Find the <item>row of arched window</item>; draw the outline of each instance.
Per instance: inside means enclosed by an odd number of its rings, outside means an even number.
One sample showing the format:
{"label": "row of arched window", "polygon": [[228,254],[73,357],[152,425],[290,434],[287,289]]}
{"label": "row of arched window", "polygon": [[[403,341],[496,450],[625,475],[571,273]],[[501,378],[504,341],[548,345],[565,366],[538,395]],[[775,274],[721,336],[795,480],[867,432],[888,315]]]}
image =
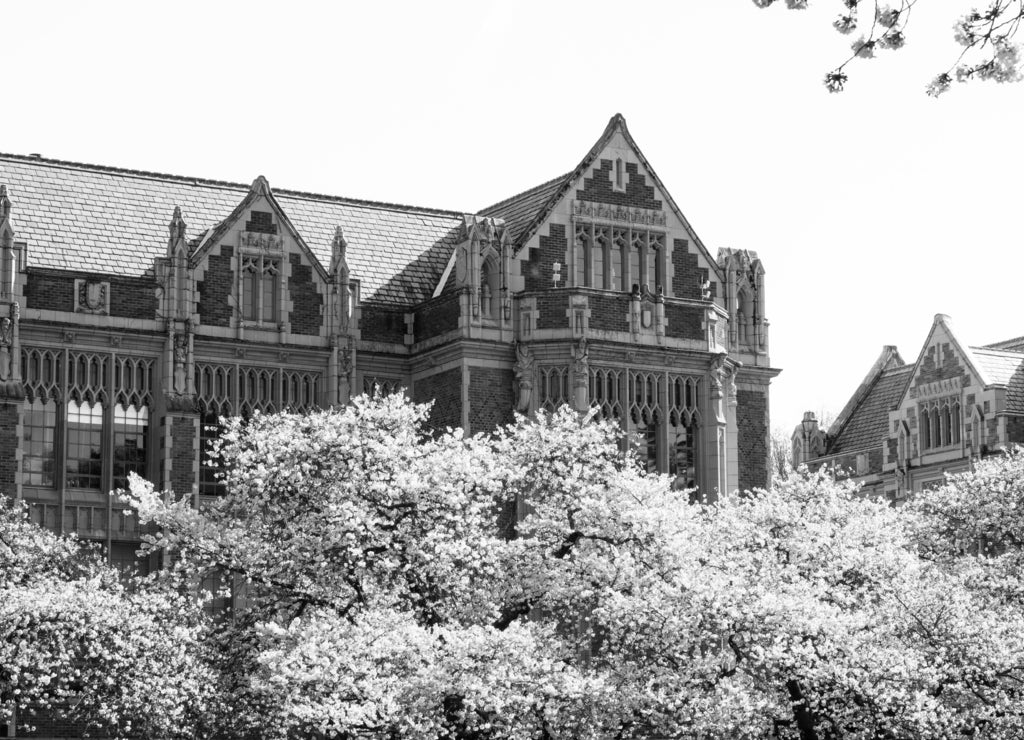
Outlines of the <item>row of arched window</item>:
{"label": "row of arched window", "polygon": [[925,450],[959,444],[961,439],[962,418],[960,405],[959,401],[946,399],[942,401],[936,401],[921,406],[919,410],[919,434],[921,449]]}

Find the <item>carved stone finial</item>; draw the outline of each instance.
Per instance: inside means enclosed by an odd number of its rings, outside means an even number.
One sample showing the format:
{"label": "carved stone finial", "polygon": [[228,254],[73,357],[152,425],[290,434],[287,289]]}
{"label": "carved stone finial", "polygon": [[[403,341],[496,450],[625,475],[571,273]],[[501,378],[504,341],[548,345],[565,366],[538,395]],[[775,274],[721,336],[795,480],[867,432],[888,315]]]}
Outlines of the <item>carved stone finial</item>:
{"label": "carved stone finial", "polygon": [[8,220],[11,209],[11,203],[9,198],[6,184],[0,184],[0,222]]}
{"label": "carved stone finial", "polygon": [[336,228],[332,243],[332,247],[336,254],[339,255],[341,259],[345,259],[345,254],[347,247],[347,242],[345,238],[343,229],[339,224]]}
{"label": "carved stone finial", "polygon": [[183,220],[181,210],[179,206],[175,206],[169,228],[170,235],[172,239],[182,239],[185,237],[186,225],[185,221]]}
{"label": "carved stone finial", "polygon": [[256,194],[265,196],[270,194],[270,188],[268,180],[263,175],[259,175],[252,183],[250,190]]}

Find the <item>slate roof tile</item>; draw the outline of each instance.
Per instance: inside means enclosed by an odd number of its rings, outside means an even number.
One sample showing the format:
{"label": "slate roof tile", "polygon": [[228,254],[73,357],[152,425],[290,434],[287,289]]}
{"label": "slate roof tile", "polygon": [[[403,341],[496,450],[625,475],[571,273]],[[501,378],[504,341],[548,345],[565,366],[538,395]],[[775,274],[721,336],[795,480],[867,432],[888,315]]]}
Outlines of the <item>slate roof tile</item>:
{"label": "slate roof tile", "polygon": [[479,211],[480,215],[504,219],[509,230],[513,243],[519,244],[520,239],[541,211],[561,188],[572,173],[567,173]]}
{"label": "slate roof tile", "polygon": [[[152,275],[153,260],[166,254],[169,222],[175,206],[180,206],[187,225],[187,239],[197,241],[228,217],[250,190],[248,185],[126,170],[12,155],[0,154],[0,183],[8,186],[17,241],[27,241],[31,267],[133,276]],[[330,266],[332,241],[337,225],[344,229],[348,245],[347,256],[352,277],[360,280],[362,300],[411,305],[430,298],[457,240],[462,213],[275,189],[273,195],[324,269]]]}
{"label": "slate roof tile", "polygon": [[974,357],[979,364],[988,381],[993,384],[1006,386],[1006,410],[1011,413],[1018,414],[1024,414],[1024,353],[1004,350],[994,350],[987,347],[972,347],[971,351]]}
{"label": "slate roof tile", "polygon": [[830,441],[828,453],[833,454],[865,450],[877,446],[888,434],[889,410],[899,401],[909,373],[913,370],[913,365],[906,365],[883,371],[840,430],[835,438]]}

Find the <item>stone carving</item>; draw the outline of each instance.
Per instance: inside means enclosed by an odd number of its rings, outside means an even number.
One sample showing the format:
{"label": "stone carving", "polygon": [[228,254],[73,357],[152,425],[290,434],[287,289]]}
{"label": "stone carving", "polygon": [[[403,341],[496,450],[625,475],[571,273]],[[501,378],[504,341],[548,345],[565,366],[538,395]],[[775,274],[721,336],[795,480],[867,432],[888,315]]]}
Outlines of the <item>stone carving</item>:
{"label": "stone carving", "polygon": [[574,216],[586,218],[597,219],[641,225],[665,226],[667,222],[666,212],[639,208],[631,208],[601,203],[574,201],[572,207]]}
{"label": "stone carving", "polygon": [[12,377],[13,337],[13,322],[11,318],[7,317],[3,317],[0,321],[0,381],[7,381]]}
{"label": "stone carving", "polygon": [[589,382],[589,351],[586,338],[581,338],[573,352],[573,384],[574,406],[577,411],[585,411],[589,406],[588,396]]}
{"label": "stone carving", "polygon": [[726,356],[725,352],[713,356],[709,370],[710,386],[710,394],[712,398],[717,400],[723,398],[723,378]]}
{"label": "stone carving", "polygon": [[516,383],[516,401],[515,410],[520,413],[525,414],[529,412],[533,387],[534,359],[527,345],[522,342],[515,342],[516,362],[513,369]]}
{"label": "stone carving", "polygon": [[182,394],[186,392],[187,359],[189,338],[187,334],[179,333],[174,336],[173,348],[174,360],[173,389],[175,393]]}
{"label": "stone carving", "polygon": [[248,250],[266,252],[279,252],[283,251],[283,238],[277,235],[255,232],[240,232],[241,248]]}
{"label": "stone carving", "polygon": [[103,315],[107,314],[109,310],[109,295],[110,287],[108,282],[102,282],[79,279],[76,283],[77,304],[76,311],[84,313],[89,313]]}
{"label": "stone carving", "polygon": [[20,306],[16,301],[9,305],[9,315],[0,319],[0,397],[19,399],[23,397],[24,393],[20,377],[20,367],[17,331],[20,317]]}

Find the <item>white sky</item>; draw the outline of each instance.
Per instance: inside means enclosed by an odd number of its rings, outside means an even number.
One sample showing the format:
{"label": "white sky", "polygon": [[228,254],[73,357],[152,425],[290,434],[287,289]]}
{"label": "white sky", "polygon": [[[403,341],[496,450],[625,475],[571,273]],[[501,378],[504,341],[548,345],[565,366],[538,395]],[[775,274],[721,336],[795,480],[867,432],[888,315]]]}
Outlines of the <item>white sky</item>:
{"label": "white sky", "polygon": [[846,93],[830,96],[820,82],[825,72],[847,56],[850,41],[830,29],[838,0],[814,0],[809,11],[759,10],[748,0],[590,2],[210,2],[7,2],[0,11],[3,74],[0,78],[0,151],[243,182],[264,174],[273,186],[471,212],[572,169],[618,111],[624,115],[635,139],[707,246],[756,249],[765,264],[772,365],[784,369],[772,388],[772,426],[791,430],[805,409],[838,412],[887,343],[914,361],[936,312],[951,314],[960,340],[977,345],[1022,334],[1021,175],[1024,170],[1024,85],[959,85],[938,101],[924,96],[925,83],[951,63],[958,51],[950,27],[971,0],[926,0],[915,8],[906,49],[853,65]]}

